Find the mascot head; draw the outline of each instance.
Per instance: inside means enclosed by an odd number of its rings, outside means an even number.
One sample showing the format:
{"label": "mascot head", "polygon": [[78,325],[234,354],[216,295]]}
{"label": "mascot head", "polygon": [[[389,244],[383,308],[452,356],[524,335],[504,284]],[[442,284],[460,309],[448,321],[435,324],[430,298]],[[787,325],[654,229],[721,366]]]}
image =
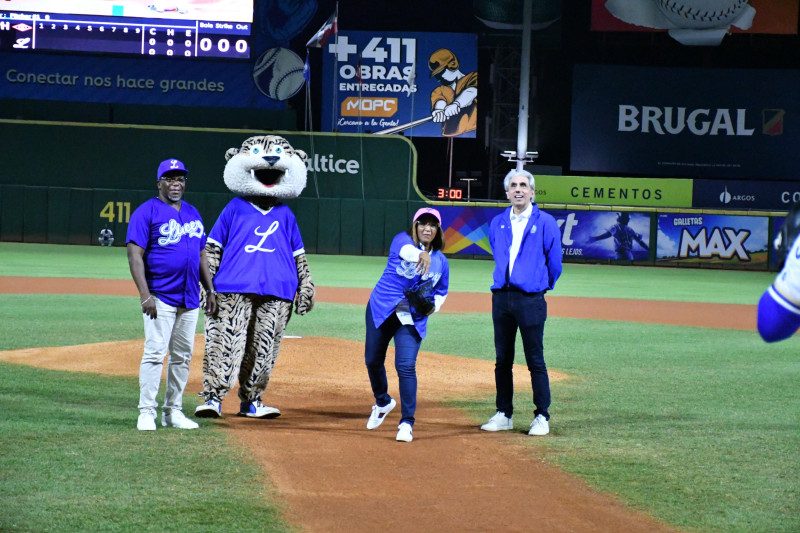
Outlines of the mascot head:
{"label": "mascot head", "polygon": [[307,156],[305,152],[292,148],[288,141],[280,136],[265,135],[251,137],[244,141],[241,148],[229,148],[225,155],[227,161],[223,175],[226,186],[234,193],[248,197],[268,197],[280,199],[292,199],[298,197],[306,186],[307,178],[307,169],[305,163]]}

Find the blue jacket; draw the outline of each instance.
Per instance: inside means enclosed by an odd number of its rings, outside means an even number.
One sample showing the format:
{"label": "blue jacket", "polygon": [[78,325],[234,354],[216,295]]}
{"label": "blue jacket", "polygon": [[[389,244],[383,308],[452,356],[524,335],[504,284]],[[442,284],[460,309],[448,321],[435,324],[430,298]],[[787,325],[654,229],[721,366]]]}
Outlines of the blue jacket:
{"label": "blue jacket", "polygon": [[562,271],[562,257],[561,234],[554,217],[540,210],[535,202],[532,206],[532,212],[525,230],[512,274],[507,284],[506,277],[510,260],[509,253],[513,237],[510,220],[511,206],[494,218],[490,223],[489,240],[495,262],[492,290],[504,288],[510,286],[525,292],[536,292],[552,290]]}

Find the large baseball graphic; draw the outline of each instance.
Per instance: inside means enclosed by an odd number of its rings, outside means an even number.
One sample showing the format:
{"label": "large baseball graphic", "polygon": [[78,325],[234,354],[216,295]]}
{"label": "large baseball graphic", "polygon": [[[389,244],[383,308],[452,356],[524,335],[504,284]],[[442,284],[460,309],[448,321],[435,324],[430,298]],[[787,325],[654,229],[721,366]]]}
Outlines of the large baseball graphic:
{"label": "large baseball graphic", "polygon": [[724,27],[729,25],[741,15],[743,11],[748,5],[748,0],[655,0],[658,6],[667,19],[679,28],[694,28],[699,29]]}
{"label": "large baseball graphic", "polygon": [[292,51],[285,48],[273,48],[264,52],[255,63],[253,71],[253,78],[256,85],[263,94],[274,100],[283,101],[295,95],[302,87],[305,81],[303,75],[304,63],[302,59]]}

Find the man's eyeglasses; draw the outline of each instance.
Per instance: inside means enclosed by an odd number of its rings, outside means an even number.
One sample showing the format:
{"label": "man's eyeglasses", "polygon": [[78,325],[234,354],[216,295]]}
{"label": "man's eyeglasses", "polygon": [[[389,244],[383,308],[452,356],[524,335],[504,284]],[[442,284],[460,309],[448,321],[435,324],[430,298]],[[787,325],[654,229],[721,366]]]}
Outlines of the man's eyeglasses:
{"label": "man's eyeglasses", "polygon": [[161,178],[161,181],[164,181],[168,183],[185,183],[187,179],[183,176],[165,176]]}

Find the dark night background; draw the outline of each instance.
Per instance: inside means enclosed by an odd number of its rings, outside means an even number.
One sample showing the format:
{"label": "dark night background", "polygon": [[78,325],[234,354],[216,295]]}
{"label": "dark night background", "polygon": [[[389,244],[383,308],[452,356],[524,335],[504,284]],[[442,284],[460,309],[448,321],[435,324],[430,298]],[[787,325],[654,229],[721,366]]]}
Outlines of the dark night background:
{"label": "dark night background", "polygon": [[[533,0],[533,22],[556,21],[532,33],[530,98],[527,149],[539,153],[533,173],[587,175],[571,170],[570,153],[572,78],[575,64],[619,65],[713,69],[800,69],[800,39],[797,35],[729,34],[718,47],[692,47],[682,45],[663,32],[591,32],[591,0]],[[453,139],[452,184],[456,186],[461,176],[479,179],[472,186],[472,199],[505,199],[499,180],[510,167],[508,161],[499,154],[504,150],[516,150],[518,117],[521,31],[492,29],[477,17],[509,20],[521,25],[523,0],[453,0],[445,3],[426,0],[382,0],[368,1],[343,0],[337,3],[339,31],[394,31],[475,33],[478,37],[479,115],[475,139]],[[111,123],[132,123],[194,127],[257,129],[289,129],[306,131],[306,90],[302,90],[287,102],[292,111],[279,117],[249,108],[201,108],[29,100],[0,100],[0,118]],[[279,46],[288,48],[305,58],[307,42],[337,8],[335,0],[255,0],[254,5],[254,54]],[[406,130],[418,153],[417,183],[423,192],[433,197],[437,188],[447,186],[451,175],[446,138],[414,137]],[[312,130],[320,131],[321,73],[321,50],[313,48],[309,56],[312,75],[310,91]],[[214,60],[206,62],[213,72]],[[428,75],[421,68],[417,75]]]}
{"label": "dark night background", "polygon": [[[548,173],[582,174],[570,171],[570,111],[573,65],[581,63],[668,67],[790,69],[800,68],[800,40],[797,35],[728,34],[719,47],[691,47],[682,45],[663,32],[591,32],[591,5],[589,1],[534,0],[534,21],[559,10],[562,17],[545,29],[532,33],[531,68],[528,150],[540,153],[533,170],[543,166]],[[479,121],[475,139],[454,139],[453,173],[462,176],[468,173],[480,180],[473,184],[472,199],[504,198],[494,185],[510,164],[491,149],[493,145],[504,146],[503,150],[516,150],[516,133],[519,96],[517,79],[513,90],[496,91],[489,76],[497,51],[512,52],[518,57],[521,46],[521,31],[492,29],[476,17],[476,13],[486,14],[487,6],[509,13],[518,13],[517,20],[521,22],[523,0],[438,2],[408,0],[402,1],[339,2],[339,30],[462,32],[478,34],[479,52]],[[447,184],[449,169],[446,139],[411,137],[419,155],[418,183],[423,192],[434,194],[436,188]],[[320,0],[315,14],[305,30],[290,42],[290,48],[303,56],[306,41],[336,9],[336,1]],[[486,126],[486,114],[497,116],[498,110],[505,110],[506,132],[502,139],[497,138],[497,125],[492,132]],[[303,129],[304,90],[288,102],[298,113],[298,129]],[[321,102],[320,86],[311,82],[311,102]],[[311,69],[320,72],[320,53],[311,53]],[[321,111],[312,108],[316,131]]]}

